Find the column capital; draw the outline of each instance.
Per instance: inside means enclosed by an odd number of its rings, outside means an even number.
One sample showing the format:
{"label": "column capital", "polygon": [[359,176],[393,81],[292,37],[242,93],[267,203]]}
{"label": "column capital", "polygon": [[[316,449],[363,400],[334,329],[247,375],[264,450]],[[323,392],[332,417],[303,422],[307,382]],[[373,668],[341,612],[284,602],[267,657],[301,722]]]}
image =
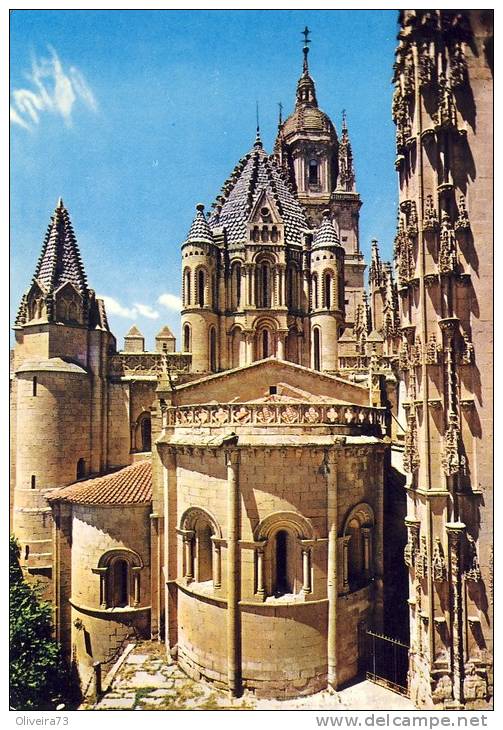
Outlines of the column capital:
{"label": "column capital", "polygon": [[240,452],[236,449],[226,449],[224,452],[225,455],[226,465],[228,467],[236,466],[239,462],[240,458]]}

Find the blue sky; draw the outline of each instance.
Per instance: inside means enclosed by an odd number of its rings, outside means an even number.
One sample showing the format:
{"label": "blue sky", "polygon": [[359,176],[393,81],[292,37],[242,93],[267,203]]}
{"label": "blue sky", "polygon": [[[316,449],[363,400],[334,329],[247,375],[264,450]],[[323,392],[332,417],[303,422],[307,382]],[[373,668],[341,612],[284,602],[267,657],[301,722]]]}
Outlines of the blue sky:
{"label": "blue sky", "polygon": [[391,119],[391,80],[398,11],[264,11],[60,11],[18,10],[11,17],[11,321],[32,276],[49,219],[60,194],[69,209],[91,288],[106,297],[109,321],[121,347],[124,334],[135,321],[152,347],[154,335],[166,322],[179,338],[180,247],[193,218],[196,202],[210,206],[236,161],[252,147],[255,131],[255,104],[259,102],[261,131],[265,147],[271,152],[277,127],[278,101],[283,103],[284,117],[293,110],[296,82],[302,69],[302,30],[307,23],[311,31],[310,71],[316,83],[319,104],[340,131],[341,110],[346,109],[356,169],[357,185],[363,201],[360,232],[362,249],[368,260],[371,238],[379,239],[384,257],[390,259],[396,216],[397,182],[394,167],[394,129]]}

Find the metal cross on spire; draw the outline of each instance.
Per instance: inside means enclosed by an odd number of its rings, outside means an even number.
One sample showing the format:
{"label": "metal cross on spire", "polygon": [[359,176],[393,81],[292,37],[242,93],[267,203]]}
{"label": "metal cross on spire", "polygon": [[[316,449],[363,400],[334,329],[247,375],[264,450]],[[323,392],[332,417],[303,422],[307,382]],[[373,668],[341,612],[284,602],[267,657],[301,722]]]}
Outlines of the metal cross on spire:
{"label": "metal cross on spire", "polygon": [[307,61],[309,50],[309,45],[308,45],[311,41],[308,36],[311,32],[306,25],[302,33],[304,37],[304,41],[303,50],[304,57],[303,70],[306,74],[308,70],[308,59]]}

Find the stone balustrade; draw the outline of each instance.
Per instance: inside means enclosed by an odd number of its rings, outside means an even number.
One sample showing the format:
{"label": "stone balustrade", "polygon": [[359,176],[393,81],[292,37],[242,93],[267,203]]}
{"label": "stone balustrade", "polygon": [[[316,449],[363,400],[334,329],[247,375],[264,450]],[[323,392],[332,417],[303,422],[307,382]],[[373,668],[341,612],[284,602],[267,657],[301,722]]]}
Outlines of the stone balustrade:
{"label": "stone balustrade", "polygon": [[370,427],[380,427],[383,433],[386,425],[386,409],[343,404],[279,403],[245,403],[168,407],[167,411],[168,425],[180,427],[225,427],[229,425],[262,427],[274,425],[312,427],[322,426],[361,427],[366,430]]}
{"label": "stone balustrade", "polygon": [[191,354],[181,353],[155,353],[151,352],[135,353],[129,353],[121,352],[111,356],[109,360],[109,375],[112,377],[145,376],[157,377],[161,372],[163,365],[163,357],[166,361],[166,367],[173,372],[190,372]]}

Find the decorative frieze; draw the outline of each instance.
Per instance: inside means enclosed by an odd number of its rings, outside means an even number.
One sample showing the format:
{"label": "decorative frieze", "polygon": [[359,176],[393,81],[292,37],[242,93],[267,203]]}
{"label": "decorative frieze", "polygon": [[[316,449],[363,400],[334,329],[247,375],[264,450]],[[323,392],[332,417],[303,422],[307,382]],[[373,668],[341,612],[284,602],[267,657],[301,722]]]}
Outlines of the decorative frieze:
{"label": "decorative frieze", "polygon": [[173,353],[162,353],[120,353],[113,355],[109,358],[109,374],[111,377],[144,376],[159,376],[163,371],[163,363],[168,370],[177,372],[189,372],[192,358],[191,354]]}
{"label": "decorative frieze", "polygon": [[468,333],[463,333],[462,336],[461,350],[459,352],[459,360],[460,364],[466,365],[470,365],[474,363],[475,356],[474,351],[474,347],[467,334]]}
{"label": "decorative frieze", "polygon": [[260,427],[266,425],[297,425],[306,427],[324,425],[357,426],[376,426],[385,427],[385,409],[362,406],[331,404],[315,405],[295,402],[281,404],[271,402],[219,405],[168,407],[168,424],[183,427],[201,426],[214,428],[232,425],[247,425]]}
{"label": "decorative frieze", "polygon": [[404,550],[404,563],[411,569],[414,565],[416,557],[420,549],[420,542],[419,538],[420,528],[420,521],[412,518],[406,518],[405,522],[408,532],[408,540]]}

